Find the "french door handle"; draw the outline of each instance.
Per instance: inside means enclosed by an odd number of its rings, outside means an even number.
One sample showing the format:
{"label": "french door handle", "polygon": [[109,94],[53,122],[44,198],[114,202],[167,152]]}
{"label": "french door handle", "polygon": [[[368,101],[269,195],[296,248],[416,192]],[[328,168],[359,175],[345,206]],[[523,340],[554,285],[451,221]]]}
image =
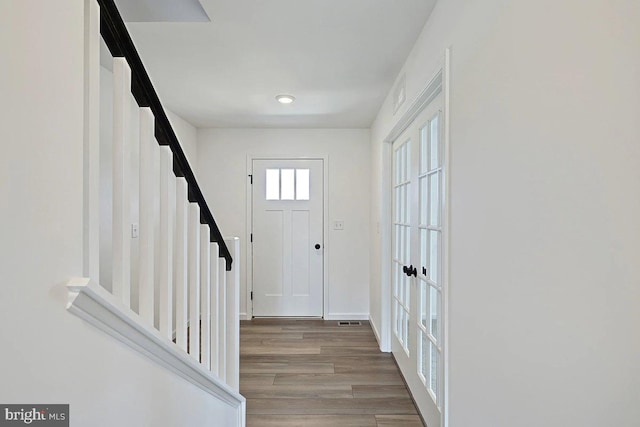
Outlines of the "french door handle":
{"label": "french door handle", "polygon": [[417,277],[417,268],[413,267],[413,265],[408,266],[410,267],[403,267],[403,270],[408,277],[412,276]]}

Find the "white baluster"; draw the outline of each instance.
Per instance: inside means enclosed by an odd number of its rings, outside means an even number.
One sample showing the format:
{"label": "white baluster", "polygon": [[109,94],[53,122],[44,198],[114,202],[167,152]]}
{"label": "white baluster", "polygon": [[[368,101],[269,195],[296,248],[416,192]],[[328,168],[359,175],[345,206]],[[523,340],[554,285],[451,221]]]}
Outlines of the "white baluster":
{"label": "white baluster", "polygon": [[239,350],[240,346],[239,337],[239,313],[240,289],[239,285],[240,245],[240,240],[236,237],[231,238],[226,238],[225,242],[233,260],[231,270],[226,272],[226,332],[226,369],[227,367],[226,381],[228,385],[237,391],[239,390]]}
{"label": "white baluster", "polygon": [[130,99],[131,93],[131,72],[127,62],[124,58],[117,57],[113,59],[113,76],[114,80],[113,95],[113,230],[112,248],[113,276],[112,293],[123,302],[125,306],[130,307],[131,301],[131,281],[130,274],[131,266],[130,262],[131,246],[130,238],[131,234],[131,217],[130,180],[130,145],[128,141],[131,123]]}
{"label": "white baluster", "polygon": [[210,250],[211,283],[210,294],[211,319],[210,328],[210,369],[215,375],[219,375],[219,351],[220,347],[219,342],[219,324],[218,313],[219,283],[219,247],[217,243],[210,243]]}
{"label": "white baluster", "polygon": [[100,241],[100,39],[100,10],[96,1],[86,0],[85,5],[85,78],[86,86],[84,101],[85,116],[84,137],[84,176],[83,180],[85,201],[84,206],[84,229],[83,265],[84,275],[96,283],[100,283],[99,279]]}
{"label": "white baluster", "polygon": [[176,192],[176,178],[173,172],[173,153],[168,146],[161,147],[160,211],[160,258],[158,267],[159,295],[159,329],[162,335],[172,341],[173,315],[173,268],[174,246],[175,220]]}
{"label": "white baluster", "polygon": [[176,219],[175,234],[174,271],[176,326],[176,344],[186,352],[187,348],[188,315],[187,310],[188,305],[187,294],[188,279],[187,268],[188,207],[188,186],[185,178],[178,178],[176,182]]}
{"label": "white baluster", "polygon": [[139,207],[139,315],[150,324],[154,325],[154,261],[155,237],[154,228],[157,211],[155,203],[154,190],[159,182],[154,179],[154,158],[157,154],[157,143],[154,136],[154,125],[155,119],[149,107],[139,108],[140,118],[140,137],[139,182],[140,186]]}
{"label": "white baluster", "polygon": [[197,360],[200,361],[200,209],[198,203],[190,203],[189,208],[188,231],[188,281],[189,303],[189,354]]}
{"label": "white baluster", "polygon": [[210,299],[210,284],[211,280],[210,271],[210,230],[209,226],[205,224],[200,226],[200,254],[201,258],[200,265],[200,288],[201,292],[200,297],[201,304],[200,308],[201,330],[201,363],[208,369],[210,369],[210,316],[211,312]]}
{"label": "white baluster", "polygon": [[217,315],[218,321],[218,374],[221,380],[226,381],[226,299],[226,272],[225,270],[226,262],[224,258],[219,258],[218,261],[219,266],[218,271],[219,275],[218,286],[218,311]]}

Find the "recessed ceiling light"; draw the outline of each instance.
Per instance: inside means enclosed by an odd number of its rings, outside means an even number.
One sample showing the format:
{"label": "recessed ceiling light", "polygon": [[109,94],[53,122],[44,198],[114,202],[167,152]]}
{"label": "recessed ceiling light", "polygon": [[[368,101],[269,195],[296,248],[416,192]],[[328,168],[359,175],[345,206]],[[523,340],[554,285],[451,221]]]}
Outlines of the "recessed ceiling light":
{"label": "recessed ceiling light", "polygon": [[277,95],[276,98],[277,101],[283,104],[290,104],[295,101],[295,97],[291,95],[287,95],[283,94],[281,95]]}

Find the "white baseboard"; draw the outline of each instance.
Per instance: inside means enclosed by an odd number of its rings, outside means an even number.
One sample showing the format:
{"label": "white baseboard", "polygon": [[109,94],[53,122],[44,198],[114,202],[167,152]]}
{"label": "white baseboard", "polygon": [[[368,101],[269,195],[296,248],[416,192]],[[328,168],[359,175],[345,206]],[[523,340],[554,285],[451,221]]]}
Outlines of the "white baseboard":
{"label": "white baseboard", "polygon": [[331,313],[324,316],[324,320],[369,320],[369,313]]}
{"label": "white baseboard", "polygon": [[375,323],[371,317],[372,316],[369,316],[369,320],[370,324],[375,336],[380,347],[381,345],[381,341],[380,334],[377,328],[376,327]]}

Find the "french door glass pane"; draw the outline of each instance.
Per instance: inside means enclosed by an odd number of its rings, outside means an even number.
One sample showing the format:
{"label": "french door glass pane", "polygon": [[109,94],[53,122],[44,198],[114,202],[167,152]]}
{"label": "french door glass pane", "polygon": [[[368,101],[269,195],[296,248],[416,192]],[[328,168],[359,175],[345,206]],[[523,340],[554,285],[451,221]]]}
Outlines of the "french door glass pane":
{"label": "french door glass pane", "polygon": [[432,170],[438,168],[440,164],[439,157],[439,130],[438,125],[439,119],[438,115],[433,117],[430,123],[429,154],[429,169]]}
{"label": "french door glass pane", "polygon": [[440,232],[433,230],[429,230],[429,261],[427,271],[428,269],[428,275],[431,280],[436,283],[439,283],[439,251],[438,251],[440,244],[439,240],[440,238]]}
{"label": "french door glass pane", "polygon": [[437,347],[431,342],[429,342],[430,352],[429,377],[428,387],[437,398],[438,394],[437,391],[438,385],[438,377],[439,355],[439,351]]}
{"label": "french door glass pane", "polygon": [[407,352],[409,351],[409,317],[410,319],[409,313],[405,311],[404,314],[404,328],[403,333],[404,331],[403,339],[404,343],[404,347]]}
{"label": "french door glass pane", "polygon": [[422,330],[419,330],[419,356],[418,364],[419,366],[418,371],[424,381],[428,381],[429,375],[430,353],[430,341],[426,335]]}
{"label": "french door glass pane", "polygon": [[424,176],[419,178],[419,211],[420,225],[426,225],[428,220],[427,216],[428,210],[428,197],[427,178],[428,177]]}
{"label": "french door glass pane", "polygon": [[429,326],[428,322],[429,316],[429,299],[428,289],[430,288],[424,280],[420,280],[420,293],[419,298],[420,308],[419,313],[420,317],[419,322],[422,327],[428,330]]}
{"label": "french door glass pane", "polygon": [[429,176],[429,225],[434,226],[438,226],[440,221],[439,214],[440,207],[439,198],[439,173],[435,173]]}
{"label": "french door glass pane", "polygon": [[405,229],[406,236],[405,239],[406,249],[405,256],[404,260],[405,264],[409,264],[411,256],[410,251],[410,231],[411,231],[409,226],[406,226]]}
{"label": "french door glass pane", "polygon": [[419,169],[420,174],[424,173],[428,168],[428,143],[429,127],[425,126],[420,129],[420,171]]}
{"label": "french door glass pane", "polygon": [[440,294],[438,290],[433,287],[429,286],[429,316],[430,322],[428,326],[429,333],[435,338],[436,342],[439,342],[440,339],[439,332],[440,314],[438,308],[440,305]]}
{"label": "french door glass pane", "polygon": [[[427,234],[428,230],[421,228],[420,231],[420,267],[428,267],[428,236]],[[419,272],[422,273],[422,271]]]}

